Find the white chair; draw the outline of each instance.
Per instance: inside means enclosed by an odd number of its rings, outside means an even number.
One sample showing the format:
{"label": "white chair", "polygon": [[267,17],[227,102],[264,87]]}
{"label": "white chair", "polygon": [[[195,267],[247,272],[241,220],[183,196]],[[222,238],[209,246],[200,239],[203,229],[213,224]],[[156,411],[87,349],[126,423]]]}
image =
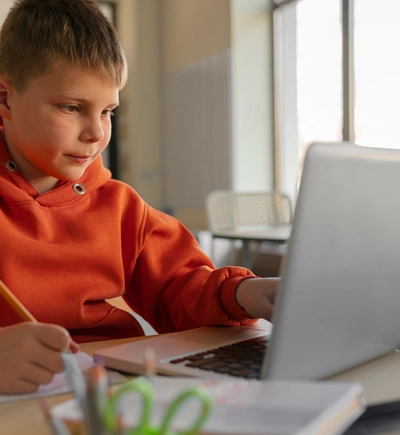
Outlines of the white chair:
{"label": "white chair", "polygon": [[290,235],[292,219],[292,207],[290,198],[285,194],[279,191],[261,192],[237,192],[226,190],[218,190],[210,193],[206,199],[206,209],[209,228],[212,236],[212,258],[214,251],[214,239],[221,238],[236,240],[242,240],[241,266],[251,267],[249,251],[249,243],[254,241],[258,244],[262,242],[268,242],[276,246],[280,244],[278,252],[282,252],[282,244],[286,243]]}

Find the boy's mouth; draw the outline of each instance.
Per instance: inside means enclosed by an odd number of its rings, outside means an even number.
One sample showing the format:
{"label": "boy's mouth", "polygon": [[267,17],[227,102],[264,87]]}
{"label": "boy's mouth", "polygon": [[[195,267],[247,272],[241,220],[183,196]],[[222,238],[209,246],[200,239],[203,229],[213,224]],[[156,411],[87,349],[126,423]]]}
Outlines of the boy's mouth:
{"label": "boy's mouth", "polygon": [[84,164],[88,162],[91,158],[90,156],[83,156],[67,155],[70,159],[76,163],[80,164]]}

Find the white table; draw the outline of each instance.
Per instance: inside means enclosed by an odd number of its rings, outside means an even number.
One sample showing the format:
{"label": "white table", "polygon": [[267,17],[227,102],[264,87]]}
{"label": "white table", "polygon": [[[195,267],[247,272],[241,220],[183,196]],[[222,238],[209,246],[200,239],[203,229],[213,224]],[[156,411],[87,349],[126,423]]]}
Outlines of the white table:
{"label": "white table", "polygon": [[236,240],[241,240],[243,244],[241,254],[241,265],[245,267],[250,268],[251,263],[250,262],[249,250],[250,242],[254,241],[259,243],[262,242],[269,242],[277,245],[281,245],[287,243],[290,237],[292,225],[288,224],[282,225],[270,225],[240,226],[212,232],[213,239],[218,238]]}

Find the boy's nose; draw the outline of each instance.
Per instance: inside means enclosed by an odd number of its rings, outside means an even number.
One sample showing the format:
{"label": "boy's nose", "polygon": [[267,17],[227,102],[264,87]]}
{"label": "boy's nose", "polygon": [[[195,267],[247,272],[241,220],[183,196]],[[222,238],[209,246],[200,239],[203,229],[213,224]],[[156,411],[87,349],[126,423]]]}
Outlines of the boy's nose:
{"label": "boy's nose", "polygon": [[100,120],[94,120],[92,119],[87,122],[82,130],[80,139],[83,142],[91,143],[98,142],[104,138],[104,130]]}

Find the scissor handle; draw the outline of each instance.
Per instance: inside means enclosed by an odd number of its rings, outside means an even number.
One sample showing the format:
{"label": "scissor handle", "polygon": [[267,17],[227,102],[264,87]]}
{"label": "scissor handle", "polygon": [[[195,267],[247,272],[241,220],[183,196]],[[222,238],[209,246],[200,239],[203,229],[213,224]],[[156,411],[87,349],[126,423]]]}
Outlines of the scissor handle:
{"label": "scissor handle", "polygon": [[159,431],[157,431],[157,435],[169,435],[173,432],[169,429],[170,423],[184,403],[191,398],[198,399],[202,405],[200,412],[196,420],[186,429],[177,433],[179,435],[193,435],[198,433],[208,417],[212,408],[212,400],[208,391],[200,385],[199,387],[195,387],[182,392],[171,402],[167,409],[160,427]]}
{"label": "scissor handle", "polygon": [[153,388],[151,383],[145,378],[138,377],[124,384],[113,393],[106,405],[103,415],[103,423],[109,433],[117,433],[119,429],[119,417],[117,411],[119,402],[125,394],[135,392],[141,395],[142,399],[142,406],[141,419],[135,430],[139,434],[145,434],[149,427],[153,402]]}

